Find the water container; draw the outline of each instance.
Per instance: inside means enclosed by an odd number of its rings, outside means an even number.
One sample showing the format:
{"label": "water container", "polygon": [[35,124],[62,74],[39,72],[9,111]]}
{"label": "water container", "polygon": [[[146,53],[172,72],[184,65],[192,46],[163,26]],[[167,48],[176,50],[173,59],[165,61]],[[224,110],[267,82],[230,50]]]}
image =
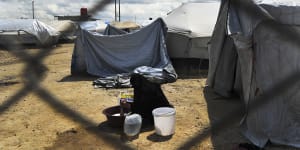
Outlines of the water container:
{"label": "water container", "polygon": [[175,130],[175,110],[174,108],[166,107],[160,107],[153,110],[152,113],[154,117],[154,121],[155,129],[156,134],[163,136],[168,136],[174,134]]}
{"label": "water container", "polygon": [[133,115],[126,116],[124,123],[124,133],[128,136],[133,136],[137,135],[140,131],[142,123],[142,119],[140,115],[138,114],[131,114]]}

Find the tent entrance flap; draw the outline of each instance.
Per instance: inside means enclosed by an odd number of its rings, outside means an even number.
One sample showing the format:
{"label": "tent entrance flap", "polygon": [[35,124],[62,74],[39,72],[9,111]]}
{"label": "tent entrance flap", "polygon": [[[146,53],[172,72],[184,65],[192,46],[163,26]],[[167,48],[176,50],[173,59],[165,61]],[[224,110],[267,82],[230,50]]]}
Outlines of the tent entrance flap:
{"label": "tent entrance flap", "polygon": [[[245,0],[241,1],[235,0],[223,0],[217,23],[215,27],[211,42],[211,49],[209,57],[209,73],[207,83],[215,92],[228,97],[233,92],[238,92],[246,107],[246,113],[241,125],[244,135],[254,144],[263,148],[268,141],[276,144],[287,145],[300,148],[300,121],[299,114],[300,102],[299,87],[299,82],[294,86],[286,86],[289,88],[278,93],[273,93],[277,96],[269,100],[266,105],[255,107],[252,105],[254,101],[279,84],[285,81],[295,74],[299,73],[300,55],[299,51],[300,47],[299,43],[300,33],[299,27],[300,3],[294,0],[290,0],[294,4],[281,2],[278,6],[278,1],[266,0]],[[228,39],[234,42],[228,43]]]}

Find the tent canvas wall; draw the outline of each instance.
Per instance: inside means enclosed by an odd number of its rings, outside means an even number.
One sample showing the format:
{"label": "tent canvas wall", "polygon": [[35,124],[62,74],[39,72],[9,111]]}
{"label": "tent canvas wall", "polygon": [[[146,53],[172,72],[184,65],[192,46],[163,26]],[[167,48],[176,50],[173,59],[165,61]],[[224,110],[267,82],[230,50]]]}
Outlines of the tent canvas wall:
{"label": "tent canvas wall", "polygon": [[300,71],[300,46],[298,40],[300,37],[299,27],[300,23],[300,2],[289,0],[291,4],[283,3],[278,4],[278,1],[272,0],[258,0],[260,1],[246,0],[241,1],[235,0],[223,0],[220,11],[217,23],[215,27],[211,42],[211,46],[207,84],[214,89],[214,91],[224,96],[229,96],[234,92],[238,92],[245,103],[247,111],[241,125],[244,135],[252,142],[256,145],[262,147],[269,141],[273,143],[293,146],[300,148],[300,119],[299,82],[294,86],[287,86],[288,90],[273,94],[277,94],[268,103],[258,108],[252,104],[254,100],[268,92],[280,83],[285,81]]}
{"label": "tent canvas wall", "polygon": [[72,74],[88,73],[92,75],[103,77],[112,76],[117,74],[128,73],[132,72],[136,68],[142,66],[147,66],[155,68],[163,68],[170,64],[169,56],[168,56],[165,43],[165,38],[167,29],[165,24],[162,19],[158,19],[151,24],[143,28],[138,31],[126,34],[118,35],[102,35],[98,33],[95,33],[84,30],[81,30],[79,35],[75,43],[72,59],[71,70]]}
{"label": "tent canvas wall", "polygon": [[211,35],[217,18],[220,2],[216,2],[210,1],[212,2],[192,3],[185,3],[168,14],[164,19],[168,27],[167,44],[169,54],[171,58],[197,58],[208,59],[208,47]]}

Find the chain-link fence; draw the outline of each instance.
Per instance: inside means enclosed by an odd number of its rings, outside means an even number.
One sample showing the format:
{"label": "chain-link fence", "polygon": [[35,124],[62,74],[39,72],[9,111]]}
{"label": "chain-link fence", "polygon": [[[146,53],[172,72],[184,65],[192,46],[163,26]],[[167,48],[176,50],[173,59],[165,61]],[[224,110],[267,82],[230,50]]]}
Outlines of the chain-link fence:
{"label": "chain-link fence", "polygon": [[[36,54],[30,54],[25,51],[26,48],[12,39],[7,39],[5,48],[12,54],[19,58],[25,65],[22,75],[24,79],[24,87],[17,92],[2,103],[0,107],[0,116],[11,107],[27,95],[31,93],[34,93],[51,106],[55,110],[63,114],[69,118],[77,122],[83,126],[98,126],[93,122],[83,115],[73,110],[68,106],[63,103],[45,88],[40,85],[47,69],[45,65],[41,62],[53,51],[53,48],[43,48]],[[194,136],[184,142],[178,149],[190,149],[194,146],[201,143],[205,139],[210,136],[212,132],[217,133],[240,121],[239,112],[243,112],[244,106],[231,111],[223,118],[211,125],[207,125],[208,130],[201,131]],[[252,106],[258,108],[268,103],[273,98],[282,92],[289,90],[289,87],[298,84],[300,72],[287,78],[278,84],[255,100],[253,102]],[[136,149],[132,146],[124,143],[115,137],[97,130],[86,130],[91,134],[95,135],[116,149]],[[269,28],[274,32],[278,32],[287,39],[299,45],[300,45],[297,39],[300,39],[299,35],[292,31],[283,29],[279,26],[276,26],[269,24]],[[111,0],[101,0],[90,10],[91,15],[92,15],[100,11],[108,4],[112,2]],[[246,8],[247,12],[255,17],[258,14],[250,8],[244,5],[240,5]],[[234,0],[234,2],[239,3],[244,2],[241,0]],[[255,109],[251,109],[250,113],[256,110]],[[1,66],[6,64],[0,64]]]}

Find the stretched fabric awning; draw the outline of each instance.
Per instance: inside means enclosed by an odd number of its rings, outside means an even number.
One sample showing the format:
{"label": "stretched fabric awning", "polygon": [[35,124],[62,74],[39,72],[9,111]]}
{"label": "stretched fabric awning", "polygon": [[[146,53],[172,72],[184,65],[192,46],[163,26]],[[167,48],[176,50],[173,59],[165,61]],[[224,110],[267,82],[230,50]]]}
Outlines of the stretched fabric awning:
{"label": "stretched fabric awning", "polygon": [[165,38],[167,29],[165,24],[162,19],[159,18],[151,24],[143,28],[138,31],[131,33],[119,35],[104,35],[97,33],[93,33],[85,30],[81,30],[79,35],[75,43],[74,51],[73,52],[71,70],[72,74],[84,73],[86,72],[92,75],[95,75],[101,77],[113,76],[117,74],[128,73],[132,72],[136,68],[142,66],[146,66],[156,68],[163,68],[170,64],[169,56],[168,56],[165,43]]}

